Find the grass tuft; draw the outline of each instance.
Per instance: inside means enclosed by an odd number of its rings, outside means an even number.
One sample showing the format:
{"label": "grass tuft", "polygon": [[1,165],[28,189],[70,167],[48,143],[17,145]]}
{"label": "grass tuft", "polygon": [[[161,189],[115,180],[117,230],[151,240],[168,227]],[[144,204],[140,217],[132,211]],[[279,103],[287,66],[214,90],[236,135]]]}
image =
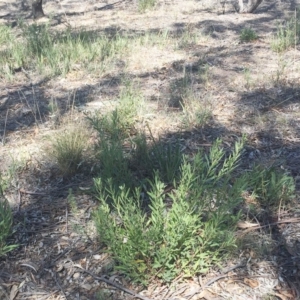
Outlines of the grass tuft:
{"label": "grass tuft", "polygon": [[258,201],[261,206],[273,209],[277,209],[281,205],[287,204],[290,199],[294,197],[295,191],[295,185],[294,180],[292,177],[285,173],[280,172],[273,167],[269,168],[264,168],[260,166],[256,166],[250,174],[248,179],[249,189],[252,193],[252,197]]}
{"label": "grass tuft", "polygon": [[98,134],[99,139],[96,148],[97,156],[101,166],[101,177],[106,180],[113,179],[113,181],[117,186],[124,184],[127,186],[133,186],[132,177],[129,170],[129,157],[124,148],[125,141],[129,139],[131,133],[135,131],[135,125],[138,119],[139,111],[143,104],[143,98],[138,89],[134,89],[133,85],[126,81],[125,82],[125,86],[121,91],[118,101],[117,107],[112,111],[106,114],[98,113],[88,119]]}
{"label": "grass tuft", "polygon": [[79,169],[82,163],[84,158],[83,154],[87,147],[88,137],[87,132],[87,128],[81,124],[70,123],[62,130],[56,134],[54,136],[51,140],[51,150],[47,152],[56,162],[62,174],[67,177],[74,175]]}
{"label": "grass tuft", "polygon": [[6,77],[13,78],[14,70],[20,67],[49,76],[66,75],[78,64],[86,70],[94,72],[102,72],[112,63],[112,59],[127,49],[129,39],[125,36],[121,36],[117,34],[111,37],[107,35],[98,36],[93,32],[82,31],[74,32],[68,29],[61,32],[52,31],[49,24],[33,24],[29,25],[23,22],[18,25],[22,32],[22,37],[18,37],[10,32],[6,27],[1,27],[0,31],[6,33],[1,38],[0,42],[5,45],[2,51],[2,58],[0,62],[0,69]]}
{"label": "grass tuft", "polygon": [[156,6],[157,0],[138,0],[138,7],[139,11],[143,13],[144,12],[147,10],[151,10],[152,9]]}
{"label": "grass tuft", "polygon": [[5,199],[3,194],[6,187],[6,184],[2,176],[2,172],[0,172],[0,257],[11,251],[17,247],[19,245],[7,245],[6,241],[9,236],[11,235],[12,231],[13,218],[12,214],[11,209],[7,200]]}
{"label": "grass tuft", "polygon": [[240,34],[240,38],[241,42],[250,42],[258,39],[258,36],[255,31],[251,28],[245,28],[241,30]]}
{"label": "grass tuft", "polygon": [[283,23],[278,25],[277,30],[271,41],[271,49],[276,52],[282,52],[298,44],[300,40],[300,22],[299,11],[297,10],[295,14],[296,15],[289,19],[291,20],[286,21]]}

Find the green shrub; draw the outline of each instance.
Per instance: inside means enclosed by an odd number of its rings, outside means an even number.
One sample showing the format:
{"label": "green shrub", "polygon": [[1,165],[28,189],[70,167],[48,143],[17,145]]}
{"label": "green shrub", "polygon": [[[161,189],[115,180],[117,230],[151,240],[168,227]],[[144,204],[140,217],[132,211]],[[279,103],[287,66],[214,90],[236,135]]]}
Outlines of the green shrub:
{"label": "green shrub", "polygon": [[165,193],[165,185],[160,179],[157,171],[153,180],[148,180],[148,184],[141,184],[139,188],[132,189],[122,186],[116,187],[112,179],[107,180],[95,179],[96,194],[100,203],[99,208],[94,215],[95,222],[101,241],[107,245],[111,254],[117,263],[116,268],[135,281],[146,284],[150,277],[154,276],[169,282],[180,274],[188,276],[206,272],[208,268],[222,259],[235,247],[235,241],[233,233],[236,222],[239,218],[239,214],[233,214],[233,210],[242,199],[241,194],[246,185],[243,176],[236,180],[232,187],[229,185],[230,175],[236,166],[243,146],[243,142],[238,142],[233,153],[225,158],[225,153],[220,147],[221,141],[217,140],[208,155],[199,152],[191,162],[186,156],[182,162],[178,180],[173,180],[174,188],[170,193]]}

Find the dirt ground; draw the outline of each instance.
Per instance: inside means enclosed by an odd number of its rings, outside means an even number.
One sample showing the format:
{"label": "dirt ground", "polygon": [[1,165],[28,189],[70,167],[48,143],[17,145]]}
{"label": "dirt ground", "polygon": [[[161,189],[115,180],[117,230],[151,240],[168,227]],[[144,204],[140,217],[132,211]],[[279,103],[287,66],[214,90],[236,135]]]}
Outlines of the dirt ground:
{"label": "dirt ground", "polygon": [[[97,203],[84,189],[92,185],[92,179],[83,172],[68,180],[61,177],[55,167],[48,159],[45,151],[49,135],[56,130],[56,118],[48,111],[49,104],[54,98],[65,115],[74,103],[76,117],[82,118],[82,112],[91,111],[111,105],[119,92],[121,75],[125,73],[140,85],[151,113],[148,120],[155,136],[181,135],[188,150],[196,149],[220,137],[229,148],[237,135],[247,134],[249,142],[243,157],[243,166],[248,169],[255,161],[267,165],[274,164],[292,173],[299,193],[300,125],[300,50],[298,45],[280,55],[270,49],[270,40],[279,22],[294,14],[297,1],[265,0],[255,14],[237,14],[229,3],[224,7],[217,1],[187,1],[173,0],[159,1],[156,8],[143,14],[137,11],[137,1],[92,1],[64,0],[45,2],[45,14],[52,17],[51,23],[52,28],[61,29],[68,27],[110,34],[114,32],[140,34],[146,31],[157,32],[167,29],[174,34],[190,28],[197,33],[197,41],[184,48],[173,49],[164,48],[148,49],[142,47],[124,62],[119,60],[113,68],[98,76],[86,74],[75,68],[65,77],[46,78],[21,71],[16,73],[13,83],[3,80],[0,84],[0,140],[4,141],[0,147],[0,168],[4,170],[17,161],[22,161],[22,167],[6,195],[14,210],[14,234],[10,240],[22,246],[0,260],[0,299],[138,299],[192,299],[300,299],[300,206],[297,198],[292,208],[280,210],[276,220],[266,220],[266,224],[277,223],[267,232],[262,229],[249,231],[239,255],[235,260],[224,262],[223,271],[218,268],[213,269],[205,276],[184,280],[180,277],[169,286],[154,283],[142,291],[117,273],[111,274],[112,263],[97,239],[90,216]],[[198,71],[204,63],[210,68],[204,83],[194,85],[203,99],[207,99],[212,110],[212,120],[201,129],[183,130],[178,125],[176,98],[171,88],[182,78],[183,70]],[[21,18],[30,23],[30,5],[26,1],[0,0],[0,22],[15,26],[17,19]],[[252,43],[241,43],[239,38],[241,29],[251,27],[260,38]],[[70,188],[78,204],[78,211],[76,215],[70,212]],[[131,295],[119,286],[125,287],[138,295]],[[106,295],[100,298],[99,291]]]}

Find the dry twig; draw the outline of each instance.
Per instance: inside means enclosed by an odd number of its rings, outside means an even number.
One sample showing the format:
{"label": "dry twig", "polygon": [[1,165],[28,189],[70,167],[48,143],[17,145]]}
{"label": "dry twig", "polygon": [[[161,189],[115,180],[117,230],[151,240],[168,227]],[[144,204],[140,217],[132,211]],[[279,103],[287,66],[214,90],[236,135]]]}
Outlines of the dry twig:
{"label": "dry twig", "polygon": [[149,298],[136,293],[133,291],[124,287],[123,286],[108,279],[103,276],[97,276],[91,272],[81,267],[79,264],[73,265],[91,276],[95,279],[101,281],[118,289],[135,297],[142,300],[152,300]]}

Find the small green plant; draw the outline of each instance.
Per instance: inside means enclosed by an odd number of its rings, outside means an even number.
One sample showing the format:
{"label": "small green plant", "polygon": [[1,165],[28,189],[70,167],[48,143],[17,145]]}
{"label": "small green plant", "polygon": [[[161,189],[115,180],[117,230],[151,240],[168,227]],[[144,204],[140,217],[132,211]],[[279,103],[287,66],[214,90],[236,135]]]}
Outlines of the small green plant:
{"label": "small green plant", "polygon": [[134,89],[133,85],[129,82],[125,81],[125,87],[121,91],[120,95],[118,99],[117,107],[112,111],[105,114],[97,113],[91,117],[88,117],[88,119],[99,135],[100,140],[106,139],[111,141],[118,142],[120,141],[122,143],[126,137],[128,137],[129,133],[134,130],[135,125],[138,119],[139,111],[143,104],[143,98],[140,92],[136,89]]}
{"label": "small green plant", "polygon": [[57,101],[54,99],[50,99],[48,106],[48,109],[51,114],[55,114],[59,112],[59,107]]}
{"label": "small green plant", "polygon": [[241,30],[240,37],[241,42],[248,42],[258,39],[258,37],[255,31],[251,28],[245,28]]}
{"label": "small green plant", "polygon": [[124,88],[122,88],[120,95],[118,99],[118,105],[116,109],[118,113],[121,122],[124,128],[130,131],[135,128],[134,126],[138,119],[140,111],[144,103],[144,99],[139,89],[135,86],[129,81],[125,79],[124,82]]}
{"label": "small green plant", "polygon": [[11,42],[11,36],[12,36],[11,32],[11,28],[6,25],[4,25],[0,24],[0,46],[5,45]]}
{"label": "small green plant", "polygon": [[67,200],[67,202],[69,206],[72,218],[70,218],[70,224],[73,231],[78,234],[81,235],[82,238],[86,239],[90,239],[89,234],[89,224],[85,221],[88,221],[86,219],[82,220],[84,217],[82,211],[78,208],[78,203],[73,193],[72,189],[69,189]]}
{"label": "small green plant", "polygon": [[181,103],[183,118],[183,126],[188,128],[195,127],[201,127],[207,124],[209,120],[210,120],[212,115],[212,111],[210,105],[206,99],[201,99],[201,97],[197,97],[194,92],[190,91],[190,93],[186,93],[186,94],[183,98]]}
{"label": "small green plant", "polygon": [[7,245],[6,242],[7,238],[10,236],[12,227],[13,219],[10,207],[8,203],[4,198],[2,194],[2,191],[0,191],[0,257],[16,248],[18,246],[16,245]]}
{"label": "small green plant", "polygon": [[182,32],[178,40],[178,47],[179,49],[183,49],[192,45],[196,44],[197,40],[197,34],[196,34],[193,26],[192,25],[188,25]]}
{"label": "small green plant", "polygon": [[253,195],[259,202],[262,205],[269,208],[278,208],[279,205],[283,205],[287,203],[294,195],[295,191],[295,185],[294,181],[292,177],[284,173],[280,172],[273,167],[269,168],[263,168],[257,165],[249,175],[249,188]]}
{"label": "small green plant", "polygon": [[79,124],[69,123],[65,129],[55,134],[51,141],[51,149],[49,153],[54,159],[63,175],[67,177],[75,174],[79,169],[83,161],[83,154],[87,147],[88,136],[87,133],[87,129],[84,124]]}
{"label": "small green plant", "polygon": [[156,33],[150,32],[152,31],[147,31],[136,39],[137,44],[141,46],[145,46],[149,47],[158,46],[162,47],[169,43],[171,41],[170,34],[168,29],[166,29],[164,30]]}
{"label": "small green plant", "polygon": [[143,98],[139,92],[135,90],[131,84],[125,81],[125,87],[121,92],[118,101],[117,107],[111,112],[104,115],[98,113],[88,119],[97,132],[99,137],[99,141],[96,146],[97,157],[98,157],[101,167],[101,177],[106,179],[113,178],[114,182],[117,186],[123,184],[130,187],[132,184],[132,176],[129,169],[129,157],[124,150],[123,143],[129,138],[130,134],[134,129],[138,116],[139,109],[143,102]]}
{"label": "small green plant", "polygon": [[96,297],[97,300],[105,300],[114,299],[111,297],[112,293],[107,290],[101,290],[97,292]]}
{"label": "small green plant", "polygon": [[50,24],[45,24],[41,25],[35,24],[28,25],[20,21],[19,26],[23,33],[21,37],[17,37],[15,33],[7,32],[6,28],[0,30],[4,32],[2,39],[11,39],[4,44],[4,49],[1,53],[0,68],[0,77],[3,73],[6,77],[13,78],[14,70],[21,67],[34,72],[38,71],[39,73],[52,76],[61,75],[65,76],[72,70],[74,66],[93,72],[102,72],[112,63],[112,59],[127,49],[129,40],[126,36],[121,36],[117,34],[113,36],[102,35],[102,36],[92,33],[83,31],[77,32],[73,32],[70,30],[61,31],[57,32],[51,29]]}
{"label": "small green plant", "polygon": [[144,12],[149,9],[153,9],[155,7],[157,0],[138,0],[138,8],[140,12]]}
{"label": "small green plant", "polygon": [[151,142],[147,143],[146,134],[139,134],[134,140],[135,147],[135,151],[133,155],[133,159],[137,166],[137,168],[140,172],[144,170],[147,175],[150,177],[152,177],[156,171],[162,180],[166,183],[172,183],[174,179],[178,178],[180,167],[182,160],[183,156],[181,152],[180,145],[178,141],[168,142],[161,139],[155,140],[152,135],[150,130],[151,138]]}
{"label": "small green plant", "polygon": [[272,50],[279,53],[284,51],[289,48],[298,44],[300,40],[300,24],[299,11],[297,10],[294,16],[289,20],[282,24],[278,25],[277,30],[271,41],[271,46]]}
{"label": "small green plant", "polygon": [[123,144],[127,136],[128,124],[123,122],[122,117],[120,117],[117,109],[110,114],[104,116],[96,115],[89,119],[92,125],[97,132],[99,137],[99,141],[96,145],[96,152],[101,166],[100,177],[106,179],[113,178],[115,186],[118,186],[124,184],[131,186],[132,182],[132,177],[129,168],[129,160],[124,150]]}
{"label": "small green plant", "polygon": [[0,196],[2,196],[7,188],[9,184],[9,182],[8,182],[6,174],[5,174],[0,171]]}
{"label": "small green plant", "polygon": [[95,222],[101,241],[105,243],[116,262],[116,268],[135,281],[146,284],[148,280],[154,276],[168,283],[180,274],[188,277],[206,272],[209,267],[223,259],[236,246],[233,231],[236,223],[239,218],[239,214],[233,214],[233,210],[242,199],[240,195],[246,185],[244,178],[240,177],[233,185],[229,185],[230,175],[237,165],[244,142],[237,142],[233,153],[225,158],[225,152],[220,147],[221,143],[218,139],[208,155],[199,152],[191,162],[187,157],[182,161],[179,178],[173,181],[174,189],[169,193],[165,193],[165,184],[160,179],[158,172],[155,173],[154,178],[134,189],[127,188],[123,185],[116,188],[112,180],[95,179],[96,195],[100,203],[99,208],[94,215]]}
{"label": "small green plant", "polygon": [[78,209],[76,200],[73,194],[73,193],[72,189],[69,189],[69,191],[67,199],[69,205],[72,213],[75,218],[78,214]]}
{"label": "small green plant", "polygon": [[4,193],[7,189],[12,187],[16,188],[19,184],[18,182],[19,178],[19,172],[25,167],[27,159],[28,159],[28,155],[29,154],[25,153],[20,154],[18,158],[15,157],[15,155],[9,154],[7,158],[8,167],[1,171],[0,172],[0,196],[4,194]]}
{"label": "small green plant", "polygon": [[204,82],[204,86],[207,87],[209,83],[210,76],[209,69],[210,68],[208,64],[202,64],[199,69],[198,74],[200,79],[203,84]]}
{"label": "small green plant", "polygon": [[251,73],[249,69],[250,68],[244,68],[243,72],[246,85],[245,83],[245,86],[248,91],[251,87],[252,83]]}
{"label": "small green plant", "polygon": [[193,82],[191,81],[193,80],[192,75],[188,68],[184,67],[183,72],[183,76],[175,80],[170,85],[171,94],[170,97],[169,105],[173,107],[180,107],[181,105],[182,99],[187,96],[190,92],[192,87]]}
{"label": "small green plant", "polygon": [[287,66],[287,62],[279,53],[278,58],[278,64],[276,72],[276,78],[274,75],[274,82],[277,84],[281,82],[284,82],[284,80],[286,77],[286,71],[285,73]]}

